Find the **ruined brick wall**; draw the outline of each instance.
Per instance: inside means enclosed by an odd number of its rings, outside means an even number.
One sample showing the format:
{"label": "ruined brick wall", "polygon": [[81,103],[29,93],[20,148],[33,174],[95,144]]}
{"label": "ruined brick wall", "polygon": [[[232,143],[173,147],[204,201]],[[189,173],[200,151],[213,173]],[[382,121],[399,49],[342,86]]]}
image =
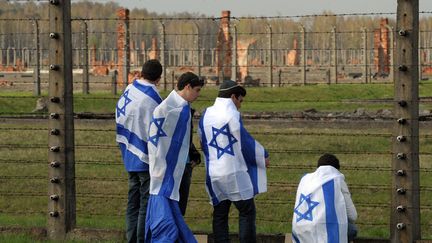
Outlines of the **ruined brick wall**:
{"label": "ruined brick wall", "polygon": [[388,23],[388,18],[383,18],[385,19],[381,19],[380,28],[374,30],[374,70],[376,74],[381,75],[385,74],[388,75],[390,71],[390,44],[389,31],[387,27]]}
{"label": "ruined brick wall", "polygon": [[[222,71],[223,71],[224,79],[230,79],[232,70],[232,38],[230,34],[230,11],[222,11],[222,17],[220,23],[220,27],[219,29],[216,50],[216,73],[219,77]],[[223,70],[222,69],[223,66]]]}
{"label": "ruined brick wall", "polygon": [[127,9],[119,9],[117,12],[117,16],[119,20],[117,24],[117,42],[118,58],[117,63],[118,77],[118,81],[117,83],[121,85],[125,83],[124,82],[123,78],[125,70],[124,69],[124,61],[125,55],[126,55],[131,52],[125,52],[124,47],[126,40],[126,31],[125,20],[129,21],[129,10]]}
{"label": "ruined brick wall", "polygon": [[381,20],[380,28],[381,30],[381,43],[383,50],[383,68],[382,66],[383,73],[388,74],[389,74],[390,70],[390,50],[390,46],[389,29],[387,28],[388,24],[388,19],[386,18]]}

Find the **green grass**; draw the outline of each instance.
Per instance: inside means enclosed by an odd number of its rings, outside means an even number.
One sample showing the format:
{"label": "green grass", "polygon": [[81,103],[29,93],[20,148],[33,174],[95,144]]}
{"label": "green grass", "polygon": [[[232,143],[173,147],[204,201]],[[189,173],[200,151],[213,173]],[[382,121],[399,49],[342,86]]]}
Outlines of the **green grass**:
{"label": "green grass", "polygon": [[[269,191],[257,197],[257,232],[262,233],[290,233],[296,187],[302,175],[313,170],[317,159],[322,152],[334,152],[342,162],[342,171],[345,175],[359,214],[360,237],[389,238],[389,231],[391,186],[391,154],[392,144],[389,129],[371,129],[291,128],[284,123],[272,123],[253,121],[246,124],[248,130],[271,152],[271,166],[268,170]],[[47,150],[48,134],[46,121],[29,121],[9,122],[0,123],[0,201],[0,226],[45,227],[47,223],[48,154]],[[77,227],[112,229],[124,229],[124,213],[126,205],[127,179],[115,141],[114,121],[79,120],[75,122],[77,215]],[[298,111],[314,108],[320,111],[352,111],[360,107],[373,111],[386,108],[392,109],[392,102],[374,103],[345,103],[348,100],[389,99],[393,97],[393,85],[379,84],[363,84],[359,85],[316,85],[279,88],[248,88],[248,94],[242,106],[242,112],[275,112]],[[205,168],[201,165],[194,169],[186,221],[194,231],[211,232],[211,209],[204,186]],[[432,238],[432,196],[431,155],[421,154],[421,186],[428,189],[421,191],[421,217],[423,238]],[[100,92],[87,95],[76,93],[74,99],[76,112],[113,113],[118,96]],[[34,109],[36,98],[29,93],[0,91],[0,114],[13,113],[29,113]],[[215,87],[204,87],[200,99],[192,105],[199,111],[212,104],[217,92]],[[420,151],[427,154],[432,150],[432,131],[421,130]],[[420,96],[427,97],[432,95],[432,83],[423,81],[420,85]],[[0,235],[0,242],[27,242],[18,235]],[[233,208],[231,212],[230,229],[237,232],[237,211]],[[431,109],[430,103],[423,103],[420,109]],[[164,91],[161,96],[166,97],[169,91]]]}
{"label": "green grass", "polygon": [[[257,232],[262,233],[281,233],[290,232],[294,197],[297,184],[303,174],[312,171],[321,151],[333,151],[342,161],[342,171],[345,175],[359,213],[360,237],[389,238],[389,210],[391,175],[391,145],[390,134],[386,135],[373,136],[374,133],[382,134],[389,132],[377,129],[365,129],[358,131],[335,129],[297,129],[256,122],[246,126],[256,138],[271,151],[271,166],[268,171],[269,188],[267,193],[257,196]],[[124,229],[124,216],[127,188],[127,176],[122,165],[120,155],[114,140],[114,125],[112,121],[94,123],[85,121],[76,121],[76,160],[77,226],[87,228]],[[45,123],[21,122],[17,124],[0,124],[0,136],[5,140],[0,144],[42,144],[38,148],[6,148],[0,146],[1,159],[0,190],[5,196],[0,197],[0,226],[42,227],[46,226],[47,210],[47,154],[45,145],[48,137]],[[192,186],[186,221],[194,231],[211,232],[211,215],[212,211],[204,186],[205,171],[203,165],[194,169]],[[430,229],[432,222],[430,209],[422,209],[423,237],[432,237]],[[422,191],[421,205],[432,205],[431,191]],[[234,232],[238,230],[237,221],[237,211],[232,209],[231,214],[230,229]],[[432,187],[432,178],[429,172],[422,172],[422,186]],[[430,156],[421,156],[421,163],[427,168],[431,169]],[[431,147],[431,138],[422,138],[421,146]],[[3,179],[11,175],[21,176],[21,179]],[[85,145],[100,145],[99,148],[87,149]],[[317,135],[296,135],[302,132],[314,133]],[[10,128],[20,128],[13,132]],[[263,131],[274,135],[264,135]]]}
{"label": "green grass", "polygon": [[[247,88],[247,95],[242,107],[242,112],[276,112],[299,111],[313,108],[319,111],[353,111],[358,108],[365,108],[366,110],[375,111],[381,109],[391,109],[394,105],[390,102],[378,102],[366,103],[361,101],[373,99],[392,99],[393,95],[393,85],[389,84],[350,84],[328,85],[319,85],[293,86],[278,88],[267,88],[263,87]],[[84,95],[78,92],[74,93],[74,112],[81,112],[104,113],[113,113],[117,100],[120,95],[115,95],[105,92],[93,92],[89,95]],[[0,91],[0,114],[5,113],[30,113],[35,107],[36,101],[39,97],[34,97],[31,92]],[[211,86],[204,87],[199,98],[193,105],[198,111],[202,111],[206,107],[211,105],[217,95],[217,88]],[[428,97],[432,96],[432,82],[428,81],[420,82],[420,97]],[[420,109],[432,109],[432,104],[428,103],[422,103]],[[169,91],[161,91],[162,97],[166,97]],[[359,102],[346,102],[355,100]],[[47,97],[46,93],[41,96]]]}

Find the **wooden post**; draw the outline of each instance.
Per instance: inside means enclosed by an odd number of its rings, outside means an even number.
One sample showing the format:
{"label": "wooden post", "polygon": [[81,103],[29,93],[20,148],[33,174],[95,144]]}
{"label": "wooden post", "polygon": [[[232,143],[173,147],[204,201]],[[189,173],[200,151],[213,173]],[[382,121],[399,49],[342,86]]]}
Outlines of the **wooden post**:
{"label": "wooden post", "polygon": [[363,82],[367,84],[369,80],[368,65],[369,65],[368,56],[368,46],[367,29],[365,28],[362,29],[363,37],[363,76]]}
{"label": "wooden post", "polygon": [[273,55],[272,33],[272,29],[271,25],[268,25],[267,27],[268,33],[267,31],[268,37],[268,74],[268,78],[270,86],[271,87],[273,87],[273,70],[272,72],[273,66]]}
{"label": "wooden post", "polygon": [[419,0],[413,0],[409,1],[403,0],[398,0],[397,12],[396,41],[396,45],[397,49],[394,56],[396,67],[394,73],[395,77],[394,90],[395,103],[394,110],[396,119],[393,132],[393,148],[392,169],[393,173],[392,184],[391,223],[390,221],[391,243],[410,243],[421,239],[420,222],[420,204],[419,159],[419,116],[418,111],[419,107],[418,84],[418,46],[419,24]]}
{"label": "wooden post", "polygon": [[48,93],[49,97],[48,110],[50,114],[48,123],[49,131],[49,143],[48,158],[49,164],[48,199],[48,217],[47,226],[48,236],[50,239],[62,241],[66,238],[66,234],[74,228],[76,223],[75,173],[74,144],[73,96],[72,57],[70,5],[70,1],[57,1],[51,0],[49,6],[49,69],[49,89]]}
{"label": "wooden post", "polygon": [[41,93],[41,84],[40,65],[40,32],[38,20],[34,19],[33,22],[35,29],[35,38],[34,36],[36,51],[35,55],[36,63],[34,69],[34,76],[33,74],[34,82],[34,90],[33,94],[38,97]]}
{"label": "wooden post", "polygon": [[84,36],[82,40],[83,47],[84,52],[83,61],[84,61],[83,65],[82,84],[82,90],[83,94],[89,94],[89,68],[88,41],[88,26],[86,21],[82,21],[82,29]]}

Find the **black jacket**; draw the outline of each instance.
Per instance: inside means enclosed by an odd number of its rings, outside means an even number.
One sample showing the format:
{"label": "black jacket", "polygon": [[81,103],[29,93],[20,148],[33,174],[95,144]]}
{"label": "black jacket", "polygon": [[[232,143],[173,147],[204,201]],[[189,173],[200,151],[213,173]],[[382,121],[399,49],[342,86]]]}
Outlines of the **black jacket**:
{"label": "black jacket", "polygon": [[198,164],[201,163],[201,155],[193,143],[193,123],[192,121],[195,111],[194,109],[191,109],[191,128],[190,133],[191,131],[190,137],[190,141],[189,156],[189,160],[191,161],[195,161],[197,165]]}

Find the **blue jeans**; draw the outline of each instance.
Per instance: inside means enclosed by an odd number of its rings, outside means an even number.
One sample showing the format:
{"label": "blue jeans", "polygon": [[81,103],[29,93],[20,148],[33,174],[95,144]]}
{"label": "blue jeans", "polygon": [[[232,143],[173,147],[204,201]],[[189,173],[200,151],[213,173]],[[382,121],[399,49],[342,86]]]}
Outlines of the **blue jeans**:
{"label": "blue jeans", "polygon": [[179,190],[179,194],[180,198],[179,199],[179,207],[181,212],[183,216],[185,215],[188,201],[189,193],[189,191],[191,183],[192,170],[191,163],[186,163],[186,164],[182,178]]}
{"label": "blue jeans", "polygon": [[128,242],[144,242],[146,213],[149,194],[150,177],[148,171],[144,172],[128,172],[129,176],[128,181],[129,186],[127,207],[126,214],[126,236]]}
{"label": "blue jeans", "polygon": [[231,204],[232,202],[239,212],[239,239],[241,243],[256,243],[256,227],[255,223],[256,217],[256,210],[253,197],[252,199],[239,201],[233,201],[225,200],[214,206],[213,217],[213,225],[214,243],[221,243],[230,242],[229,235],[228,217]]}
{"label": "blue jeans", "polygon": [[348,223],[348,239],[349,241],[353,241],[356,238],[358,230],[357,229],[356,225],[352,223]]}

